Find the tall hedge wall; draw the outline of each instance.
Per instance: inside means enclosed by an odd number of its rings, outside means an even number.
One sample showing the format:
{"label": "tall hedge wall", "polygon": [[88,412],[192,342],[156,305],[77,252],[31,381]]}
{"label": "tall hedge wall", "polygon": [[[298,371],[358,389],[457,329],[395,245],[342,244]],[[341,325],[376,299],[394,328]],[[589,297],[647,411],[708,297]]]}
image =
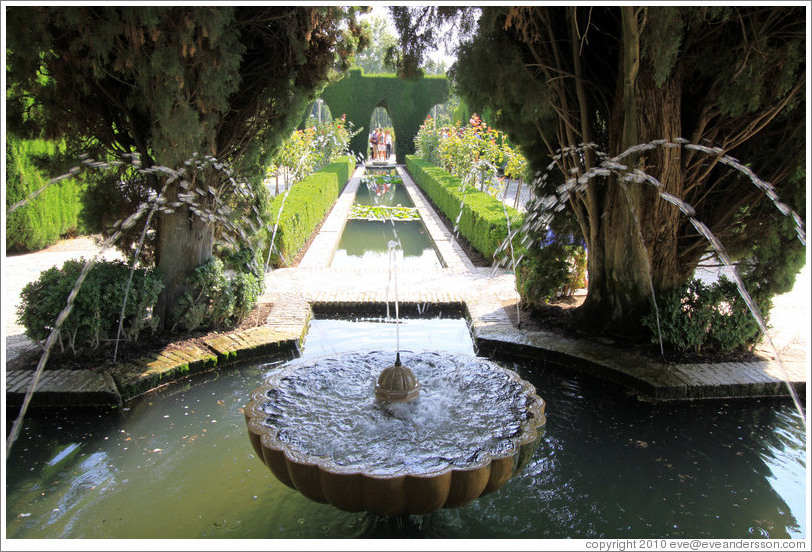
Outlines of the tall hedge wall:
{"label": "tall hedge wall", "polygon": [[344,156],[292,186],[286,200],[283,193],[273,199],[268,210],[270,219],[268,231],[270,235],[279,216],[279,222],[274,241],[276,247],[270,259],[275,266],[287,266],[299,252],[306,243],[313,231],[333,205],[355,169],[355,161],[352,157]]}
{"label": "tall hedge wall", "polygon": [[405,155],[414,153],[414,137],[429,111],[435,104],[442,103],[449,96],[449,81],[443,76],[427,76],[412,80],[401,79],[394,75],[383,74],[365,75],[360,68],[351,70],[348,75],[326,87],[321,97],[327,104],[335,118],[345,113],[349,121],[353,122],[356,129],[363,126],[364,130],[351,139],[350,149],[355,152],[366,152],[369,133],[369,126],[372,113],[377,106],[386,107],[392,121],[396,137],[395,152],[399,163],[403,163]]}
{"label": "tall hedge wall", "polygon": [[[81,179],[70,178],[53,185],[28,203],[7,216],[6,225],[6,250],[12,252],[22,252],[39,250],[54,243],[63,235],[70,231],[75,231],[79,225],[78,216],[81,206],[80,196],[83,185]],[[51,177],[45,174],[37,165],[37,160],[50,158],[57,153],[57,143],[41,140],[29,140],[19,139],[8,133],[6,147],[6,209],[43,187]]]}
{"label": "tall hedge wall", "polygon": [[414,155],[407,155],[406,160],[406,167],[415,182],[424,190],[434,203],[450,220],[455,221],[462,210],[459,226],[460,234],[465,237],[472,246],[488,258],[492,260],[496,250],[507,237],[507,222],[505,214],[505,208],[509,216],[512,230],[518,229],[523,223],[524,215],[515,209],[503,206],[502,202],[470,185],[466,185],[465,189],[461,189],[461,180],[441,168],[426,162]]}

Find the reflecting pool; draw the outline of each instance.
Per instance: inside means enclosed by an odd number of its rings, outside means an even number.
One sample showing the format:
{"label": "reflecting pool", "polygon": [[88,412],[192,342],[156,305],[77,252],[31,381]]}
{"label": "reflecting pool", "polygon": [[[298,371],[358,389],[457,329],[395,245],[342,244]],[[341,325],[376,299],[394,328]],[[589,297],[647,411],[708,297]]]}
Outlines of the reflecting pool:
{"label": "reflecting pool", "polygon": [[[61,410],[30,412],[20,438],[7,461],[7,538],[540,538],[642,537],[801,538],[807,534],[805,496],[805,429],[790,401],[711,401],[694,404],[647,404],[627,396],[622,389],[546,364],[501,362],[534,384],[547,404],[547,430],[530,464],[496,493],[481,498],[464,507],[423,516],[385,518],[344,512],[311,501],[277,481],[251,450],[241,409],[252,390],[285,359],[269,357],[265,362],[194,377],[148,394],[112,414]],[[313,320],[303,354],[314,357],[342,350],[364,348],[393,351],[392,324],[361,318],[350,320]],[[402,349],[473,350],[464,319],[406,319],[401,326]]]}
{"label": "reflecting pool", "polygon": [[430,236],[422,221],[382,221],[348,220],[332,260],[330,267],[389,268],[389,256],[388,245],[390,241],[398,241],[400,245],[396,251],[398,269],[430,269],[441,268],[442,264],[437,254]]}
{"label": "reflecting pool", "polygon": [[413,207],[414,205],[406,189],[402,184],[402,179],[396,175],[365,175],[360,182],[355,198],[355,203],[363,205],[376,205]]}

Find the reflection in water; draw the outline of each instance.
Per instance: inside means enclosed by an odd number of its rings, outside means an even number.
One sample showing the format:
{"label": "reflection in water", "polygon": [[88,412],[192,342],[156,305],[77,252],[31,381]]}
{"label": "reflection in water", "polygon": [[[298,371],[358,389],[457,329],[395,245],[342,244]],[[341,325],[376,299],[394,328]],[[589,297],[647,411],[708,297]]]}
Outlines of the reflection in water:
{"label": "reflection in water", "polygon": [[412,200],[403,184],[401,178],[397,176],[386,176],[372,177],[367,176],[360,182],[355,198],[355,203],[363,205],[373,205],[414,207]]}
{"label": "reflection in water", "polygon": [[[430,516],[386,519],[344,512],[311,501],[278,482],[252,452],[241,411],[251,391],[277,364],[247,366],[193,378],[147,395],[118,413],[97,414],[46,410],[31,413],[7,463],[7,538],[344,538],[535,538],[642,537],[801,538],[807,535],[805,501],[805,429],[789,401],[740,401],[653,405],[630,399],[618,388],[553,367],[523,362],[509,365],[534,384],[547,403],[547,430],[529,466],[500,490],[459,509],[438,511]],[[460,344],[460,327],[409,320],[417,334],[422,329],[438,350]],[[340,348],[339,342],[359,339],[350,323],[329,333],[334,344],[319,345],[316,331],[308,338],[305,354]],[[391,333],[371,331],[363,324],[356,327],[370,346],[391,347]]]}
{"label": "reflection in water", "polygon": [[421,221],[407,221],[385,222],[357,220],[348,220],[331,263],[331,267],[343,267],[388,268],[389,264],[388,243],[397,237],[399,242],[397,266],[404,269],[427,268],[441,268],[441,264],[427,230]]}

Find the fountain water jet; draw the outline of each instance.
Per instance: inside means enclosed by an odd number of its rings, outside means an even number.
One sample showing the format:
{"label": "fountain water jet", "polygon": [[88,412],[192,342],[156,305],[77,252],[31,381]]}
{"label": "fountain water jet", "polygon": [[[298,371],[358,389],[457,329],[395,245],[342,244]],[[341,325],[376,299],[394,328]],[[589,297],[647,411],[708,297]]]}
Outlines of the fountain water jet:
{"label": "fountain water jet", "polygon": [[527,463],[546,421],[543,400],[536,395],[535,388],[516,374],[488,360],[464,355],[431,352],[403,353],[400,348],[397,267],[398,232],[389,243],[389,276],[386,289],[387,320],[389,316],[389,288],[394,283],[396,359],[393,366],[388,352],[352,352],[295,362],[270,376],[252,395],[249,404],[243,409],[254,451],[278,479],[311,499],[349,511],[368,511],[376,515],[427,514],[440,508],[461,506],[482,495],[497,490]]}
{"label": "fountain water jet", "polygon": [[[543,174],[537,178],[537,187],[542,187],[550,171],[567,155],[579,159],[584,151],[595,152],[601,160],[599,164],[578,176],[579,168],[573,168],[565,182],[555,190],[559,197],[551,196],[540,199],[543,215],[534,209],[530,209],[531,214],[526,218],[523,228],[525,233],[549,222],[556,212],[562,210],[571,194],[583,191],[590,180],[595,177],[621,173],[620,180],[649,184],[655,188],[659,196],[676,207],[687,216],[694,227],[710,244],[717,257],[732,274],[740,294],[774,354],[786,386],[797,410],[806,424],[805,410],[796,391],[790,383],[780,354],[773,342],[763,317],[749,293],[735,265],[729,258],[722,244],[702,222],[697,219],[695,209],[684,201],[662,190],[662,184],[654,177],[639,168],[632,169],[620,162],[629,156],[661,147],[672,148],[683,148],[700,152],[716,157],[716,161],[732,168],[747,176],[756,187],[763,191],[781,213],[793,219],[797,236],[802,244],[806,245],[806,236],[803,222],[797,213],[780,201],[772,185],[760,179],[749,169],[717,147],[710,147],[693,144],[683,138],[677,138],[672,141],[661,139],[633,146],[614,157],[598,150],[595,143],[582,144],[563,148],[555,155]],[[625,198],[640,231],[639,221],[626,193]],[[651,267],[646,254],[650,284],[651,280]],[[506,246],[504,241],[499,249],[503,250]],[[656,321],[659,328],[659,315]]]}

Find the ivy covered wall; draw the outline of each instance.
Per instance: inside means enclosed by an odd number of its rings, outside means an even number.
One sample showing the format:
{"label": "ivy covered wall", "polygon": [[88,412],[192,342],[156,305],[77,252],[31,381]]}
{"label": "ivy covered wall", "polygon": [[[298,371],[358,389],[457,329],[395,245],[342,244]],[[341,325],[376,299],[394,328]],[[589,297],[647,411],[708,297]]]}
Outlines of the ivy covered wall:
{"label": "ivy covered wall", "polygon": [[353,138],[349,148],[354,152],[366,152],[369,133],[369,123],[373,110],[379,106],[386,108],[392,121],[396,137],[395,151],[398,163],[404,163],[406,155],[414,153],[414,138],[421,124],[432,107],[436,104],[444,102],[449,94],[448,80],[443,76],[427,76],[412,80],[403,80],[394,75],[387,74],[365,75],[361,69],[353,69],[342,79],[328,86],[320,96],[336,117],[346,113],[348,121],[352,121],[356,128],[363,127],[362,131]]}

